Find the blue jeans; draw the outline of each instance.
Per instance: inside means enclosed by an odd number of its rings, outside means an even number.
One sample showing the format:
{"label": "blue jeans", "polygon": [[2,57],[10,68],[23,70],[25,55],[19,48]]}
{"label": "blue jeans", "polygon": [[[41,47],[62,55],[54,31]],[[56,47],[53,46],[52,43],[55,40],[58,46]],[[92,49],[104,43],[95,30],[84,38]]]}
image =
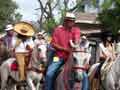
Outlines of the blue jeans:
{"label": "blue jeans", "polygon": [[55,54],[55,50],[49,50],[48,53],[48,67],[52,62],[53,58]]}
{"label": "blue jeans", "polygon": [[50,45],[48,45],[48,67],[52,62],[53,58],[55,54],[55,49]]}
{"label": "blue jeans", "polygon": [[82,90],[89,90],[89,81],[88,76],[86,72],[84,72],[83,75],[82,86]]}
{"label": "blue jeans", "polygon": [[45,81],[45,90],[54,90],[54,81],[56,78],[60,69],[63,65],[64,63],[64,59],[59,58],[61,59],[60,60],[56,62],[52,61],[52,62],[48,67],[46,74]]}

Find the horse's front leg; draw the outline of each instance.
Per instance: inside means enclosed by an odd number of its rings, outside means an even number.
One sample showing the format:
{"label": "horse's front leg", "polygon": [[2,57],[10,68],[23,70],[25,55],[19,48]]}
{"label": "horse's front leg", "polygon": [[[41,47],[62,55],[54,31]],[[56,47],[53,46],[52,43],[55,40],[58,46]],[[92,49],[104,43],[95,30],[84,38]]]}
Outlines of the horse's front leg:
{"label": "horse's front leg", "polygon": [[[111,90],[117,90],[115,87],[115,81],[112,74],[109,72],[106,77],[105,85],[106,89]],[[103,84],[105,83],[103,82],[102,82]]]}
{"label": "horse's front leg", "polygon": [[44,77],[44,74],[42,73],[40,73],[36,76],[38,77],[37,80],[36,90],[42,90],[42,86],[40,82]]}
{"label": "horse's front leg", "polygon": [[35,86],[33,82],[33,79],[31,74],[32,74],[32,72],[27,74],[27,82],[28,84],[31,89],[32,90],[36,90]]}
{"label": "horse's front leg", "polygon": [[33,80],[29,78],[30,79],[27,79],[28,84],[31,89],[32,90],[36,90],[34,84],[33,85]]}
{"label": "horse's front leg", "polygon": [[41,81],[37,82],[36,90],[42,90],[40,87],[40,82]]}

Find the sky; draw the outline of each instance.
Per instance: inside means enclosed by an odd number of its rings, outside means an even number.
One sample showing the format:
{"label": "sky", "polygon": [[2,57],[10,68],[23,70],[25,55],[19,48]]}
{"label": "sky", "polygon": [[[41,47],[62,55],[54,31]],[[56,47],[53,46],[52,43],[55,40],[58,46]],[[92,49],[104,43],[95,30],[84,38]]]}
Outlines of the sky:
{"label": "sky", "polygon": [[39,11],[34,9],[39,8],[39,2],[38,4],[37,0],[14,0],[18,5],[19,8],[18,8],[17,12],[20,12],[23,16],[22,20],[34,21],[38,20],[39,16]]}
{"label": "sky", "polygon": [[[40,11],[39,10],[35,10],[35,9],[40,7],[39,6],[38,0],[12,0],[16,2],[19,8],[18,8],[17,12],[20,12],[23,16],[22,20],[33,21],[37,21],[39,19],[40,15]],[[59,18],[58,16],[59,16],[57,11],[54,12],[54,16],[56,16],[56,18],[60,19]],[[71,0],[72,5],[75,1],[76,0]],[[42,0],[43,3],[46,3],[46,0]],[[71,3],[70,6],[71,8]]]}
{"label": "sky", "polygon": [[[18,8],[19,7],[17,11],[21,13],[23,16],[22,20],[27,20],[34,21],[38,20],[40,14],[41,13],[37,10],[34,9],[39,8],[39,5],[38,0],[12,0],[14,1],[18,4]],[[55,10],[54,14],[57,18],[56,14],[57,15],[56,11]],[[46,3],[46,0],[42,0],[43,3]],[[71,3],[74,3],[75,0],[71,0]],[[61,1],[62,1],[63,0],[61,0]],[[71,4],[70,5],[71,7]]]}

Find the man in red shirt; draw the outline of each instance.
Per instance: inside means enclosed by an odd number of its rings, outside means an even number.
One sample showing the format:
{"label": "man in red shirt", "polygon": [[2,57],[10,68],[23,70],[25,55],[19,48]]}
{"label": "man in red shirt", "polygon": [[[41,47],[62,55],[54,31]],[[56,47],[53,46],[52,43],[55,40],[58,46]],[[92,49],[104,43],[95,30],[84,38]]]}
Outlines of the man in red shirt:
{"label": "man in red shirt", "polygon": [[54,81],[57,76],[56,75],[61,67],[63,66],[66,61],[67,61],[72,49],[70,45],[70,40],[72,40],[76,43],[79,42],[80,38],[80,30],[79,28],[75,26],[75,15],[73,13],[67,12],[65,16],[63,25],[61,25],[55,28],[54,32],[52,36],[52,39],[51,44],[54,49],[55,49],[55,53],[53,59],[51,63],[48,67],[46,74],[45,83],[46,87],[45,85],[45,90],[54,90]]}

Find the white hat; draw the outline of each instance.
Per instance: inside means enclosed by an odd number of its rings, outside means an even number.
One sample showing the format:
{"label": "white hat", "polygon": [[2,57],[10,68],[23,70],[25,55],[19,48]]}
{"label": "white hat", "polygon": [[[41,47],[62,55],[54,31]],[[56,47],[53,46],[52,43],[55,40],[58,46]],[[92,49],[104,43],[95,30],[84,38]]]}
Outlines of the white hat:
{"label": "white hat", "polygon": [[42,35],[46,32],[45,31],[41,31],[36,34],[38,35]]}
{"label": "white hat", "polygon": [[73,13],[67,12],[66,13],[65,18],[69,18],[70,19],[75,20],[75,15]]}
{"label": "white hat", "polygon": [[6,25],[5,31],[13,30],[13,28],[14,28],[12,24],[7,24],[9,25]]}
{"label": "white hat", "polygon": [[83,39],[87,39],[86,36],[83,35],[81,38]]}
{"label": "white hat", "polygon": [[38,35],[42,35],[44,37],[48,36],[46,35],[48,34],[44,31],[41,31],[36,34]]}

